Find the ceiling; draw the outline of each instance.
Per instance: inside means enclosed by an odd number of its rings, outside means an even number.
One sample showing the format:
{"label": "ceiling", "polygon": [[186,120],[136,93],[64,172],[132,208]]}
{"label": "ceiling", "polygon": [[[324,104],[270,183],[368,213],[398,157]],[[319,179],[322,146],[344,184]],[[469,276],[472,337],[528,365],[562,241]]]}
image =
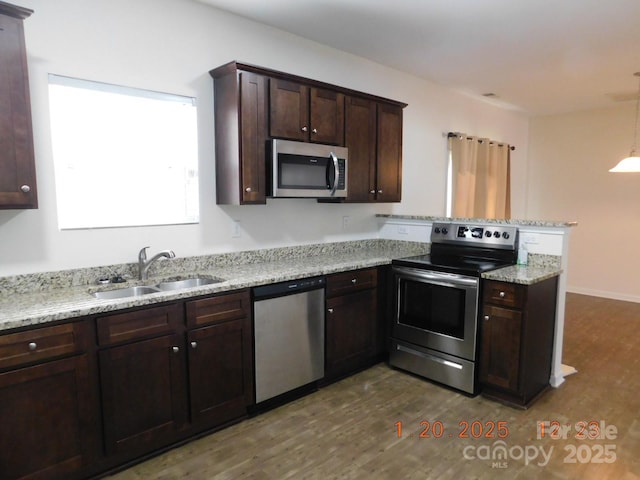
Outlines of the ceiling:
{"label": "ceiling", "polygon": [[202,3],[257,21],[426,79],[475,97],[484,98],[483,94],[495,94],[489,101],[533,115],[554,114],[617,105],[622,101],[633,101],[638,90],[638,78],[632,74],[640,69],[640,0],[316,0],[196,0]]}

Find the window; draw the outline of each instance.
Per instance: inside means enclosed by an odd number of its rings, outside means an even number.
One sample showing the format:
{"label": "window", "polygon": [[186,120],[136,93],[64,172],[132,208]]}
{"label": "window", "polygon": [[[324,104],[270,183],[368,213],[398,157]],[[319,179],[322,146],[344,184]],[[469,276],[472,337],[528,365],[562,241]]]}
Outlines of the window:
{"label": "window", "polygon": [[70,229],[171,224],[198,223],[199,213],[197,135],[196,107],[194,98],[143,90],[53,75],[49,75],[49,96],[59,229]]}
{"label": "window", "polygon": [[449,159],[447,181],[447,216],[466,218],[505,219],[510,219],[510,156],[511,146],[461,134],[449,134]]}

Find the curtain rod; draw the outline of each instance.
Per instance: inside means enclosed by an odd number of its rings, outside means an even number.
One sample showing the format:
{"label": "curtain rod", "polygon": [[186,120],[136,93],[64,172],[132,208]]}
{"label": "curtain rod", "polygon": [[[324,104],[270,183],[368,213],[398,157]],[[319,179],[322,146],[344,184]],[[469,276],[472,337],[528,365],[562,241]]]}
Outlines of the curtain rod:
{"label": "curtain rod", "polygon": [[[454,132],[448,132],[447,137],[450,138],[457,137],[462,134]],[[513,151],[516,149],[515,146],[509,146],[510,150]],[[503,145],[503,142],[502,144],[499,142],[490,142],[490,144],[492,143],[496,143],[499,145]],[[479,137],[478,141],[479,143],[483,143],[483,139],[480,139]]]}

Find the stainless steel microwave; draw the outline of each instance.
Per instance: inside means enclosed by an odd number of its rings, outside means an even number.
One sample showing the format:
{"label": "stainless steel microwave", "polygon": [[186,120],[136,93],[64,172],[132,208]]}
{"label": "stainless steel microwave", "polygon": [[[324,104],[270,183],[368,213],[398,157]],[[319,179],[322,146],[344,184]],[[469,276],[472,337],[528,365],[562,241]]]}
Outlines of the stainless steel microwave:
{"label": "stainless steel microwave", "polygon": [[348,149],[344,147],[275,139],[271,143],[271,196],[275,197],[312,198],[342,198],[347,196],[348,160]]}

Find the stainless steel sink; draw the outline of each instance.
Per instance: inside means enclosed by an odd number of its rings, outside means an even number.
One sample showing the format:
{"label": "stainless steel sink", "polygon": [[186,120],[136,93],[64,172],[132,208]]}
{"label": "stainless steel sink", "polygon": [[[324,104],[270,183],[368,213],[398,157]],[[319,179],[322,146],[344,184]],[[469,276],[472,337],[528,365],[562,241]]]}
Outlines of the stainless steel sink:
{"label": "stainless steel sink", "polygon": [[222,282],[222,279],[211,277],[192,277],[188,278],[178,277],[175,279],[166,280],[153,286],[148,285],[127,287],[113,290],[101,291],[93,293],[94,297],[100,299],[119,299],[139,296],[166,291],[171,291],[180,289],[184,289],[213,284]]}
{"label": "stainless steel sink", "polygon": [[192,278],[188,278],[162,282],[157,285],[157,288],[162,291],[166,291],[190,288],[207,285],[218,283],[222,282],[223,280],[215,278],[209,277],[196,277]]}
{"label": "stainless steel sink", "polygon": [[134,286],[130,287],[112,290],[96,292],[93,294],[95,298],[102,299],[115,299],[139,296],[160,292],[160,289],[152,286]]}

